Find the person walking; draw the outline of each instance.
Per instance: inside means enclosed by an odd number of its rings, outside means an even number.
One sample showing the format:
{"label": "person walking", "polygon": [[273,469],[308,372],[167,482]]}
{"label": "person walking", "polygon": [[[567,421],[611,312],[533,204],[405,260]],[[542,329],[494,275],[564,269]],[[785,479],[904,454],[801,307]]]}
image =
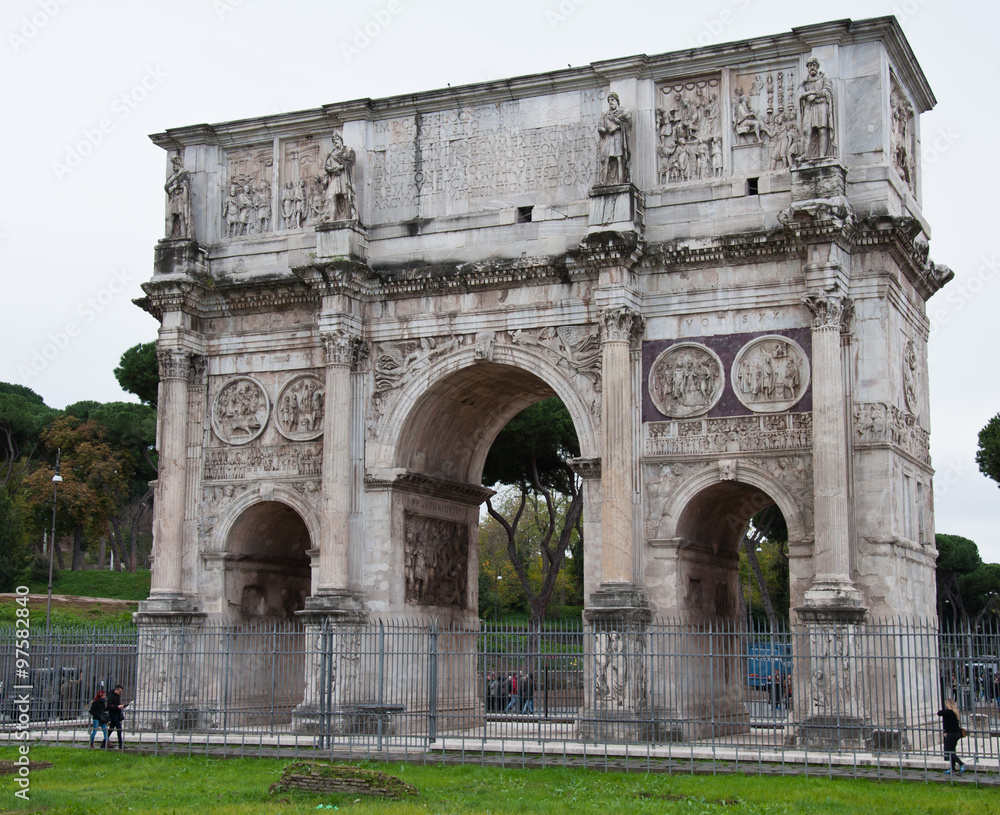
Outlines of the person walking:
{"label": "person walking", "polygon": [[958,768],[958,773],[965,773],[965,764],[958,755],[956,750],[958,742],[965,734],[959,719],[959,710],[954,700],[949,698],[945,700],[943,708],[936,713],[942,720],[944,740],[944,758],[950,762],[950,768],[945,770],[945,774],[951,774]]}
{"label": "person walking", "polygon": [[117,684],[114,689],[107,697],[107,705],[110,716],[109,724],[109,728],[112,733],[117,731],[118,748],[124,750],[122,725],[124,718],[124,705],[122,699],[123,687],[121,684]]}
{"label": "person walking", "polygon": [[511,672],[509,680],[509,687],[510,691],[508,704],[504,712],[509,712],[513,709],[515,713],[518,712],[518,689],[518,676],[516,672]]}
{"label": "person walking", "polygon": [[107,709],[106,695],[104,690],[98,690],[90,707],[89,712],[93,721],[92,729],[90,735],[89,747],[93,748],[97,729],[100,728],[103,734],[103,741],[100,747],[106,749],[108,737],[108,723],[110,720],[110,715]]}
{"label": "person walking", "polygon": [[522,712],[526,714],[530,713],[534,714],[534,703],[533,699],[534,691],[534,683],[533,672],[529,672],[526,678],[522,673],[522,697],[524,700]]}

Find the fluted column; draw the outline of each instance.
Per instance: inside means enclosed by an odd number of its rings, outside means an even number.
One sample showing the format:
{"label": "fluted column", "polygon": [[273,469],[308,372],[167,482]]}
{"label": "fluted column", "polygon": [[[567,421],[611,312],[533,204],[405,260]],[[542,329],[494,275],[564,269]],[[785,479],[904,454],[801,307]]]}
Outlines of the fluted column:
{"label": "fluted column", "polygon": [[813,314],[812,329],[813,465],[815,536],[813,560],[815,571],[812,587],[805,593],[806,605],[839,606],[858,606],[861,597],[851,581],[847,441],[847,420],[844,397],[845,387],[841,354],[841,336],[852,309],[850,300],[838,291],[830,292],[812,291],[802,299]]}
{"label": "fluted column", "polygon": [[159,365],[160,385],[158,408],[160,418],[158,446],[159,458],[158,487],[155,505],[156,513],[154,525],[154,561],[151,579],[151,597],[179,597],[182,593],[183,538],[187,484],[188,385],[191,366],[191,355],[186,351],[170,348],[159,348],[157,352]]}
{"label": "fluted column", "polygon": [[318,585],[313,592],[318,594],[347,592],[349,585],[349,519],[351,504],[351,409],[352,401],[351,370],[357,339],[344,329],[322,334],[326,370],[325,379],[325,406],[323,424],[322,510],[319,547],[320,551]]}
{"label": "fluted column", "polygon": [[602,429],[601,508],[602,583],[632,583],[634,579],[632,504],[633,498],[633,443],[630,350],[633,334],[641,331],[644,325],[642,317],[628,307],[606,308],[602,313]]}

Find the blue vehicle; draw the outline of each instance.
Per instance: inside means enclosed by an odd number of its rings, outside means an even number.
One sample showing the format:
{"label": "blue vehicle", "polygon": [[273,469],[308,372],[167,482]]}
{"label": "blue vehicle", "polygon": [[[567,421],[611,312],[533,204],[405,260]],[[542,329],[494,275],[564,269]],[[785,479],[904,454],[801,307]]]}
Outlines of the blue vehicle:
{"label": "blue vehicle", "polygon": [[792,674],[791,648],[790,644],[771,642],[763,643],[753,643],[748,646],[747,678],[750,688],[760,689],[767,688],[770,684],[776,670],[783,680]]}

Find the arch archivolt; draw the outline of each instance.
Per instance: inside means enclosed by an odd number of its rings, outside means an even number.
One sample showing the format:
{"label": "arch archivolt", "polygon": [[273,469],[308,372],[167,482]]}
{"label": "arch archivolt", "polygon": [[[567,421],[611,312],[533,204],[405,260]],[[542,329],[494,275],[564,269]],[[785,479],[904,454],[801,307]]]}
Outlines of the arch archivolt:
{"label": "arch archivolt", "polygon": [[728,460],[703,463],[701,469],[679,480],[664,500],[654,536],[662,540],[681,539],[690,544],[690,523],[685,523],[700,495],[707,490],[718,485],[731,485],[736,496],[740,484],[747,487],[737,501],[727,507],[735,534],[739,533],[752,516],[772,502],[777,505],[785,519],[791,544],[812,539],[812,492],[811,459],[807,457],[777,457],[773,460]]}
{"label": "arch archivolt", "polygon": [[421,339],[419,350],[414,341],[378,344],[373,351],[373,390],[367,423],[366,465],[368,469],[405,468],[452,480],[478,483],[488,450],[499,431],[519,412],[539,400],[556,396],[566,405],[576,429],[583,458],[600,456],[600,351],[595,328],[579,327],[571,335],[561,336],[555,328],[519,332],[482,332],[475,336],[451,338],[433,345]]}
{"label": "arch archivolt", "polygon": [[300,516],[306,528],[311,542],[319,541],[320,522],[317,508],[307,496],[318,495],[318,486],[314,481],[299,485],[301,490],[291,485],[283,484],[264,483],[255,489],[247,489],[234,498],[224,509],[212,530],[209,551],[216,553],[237,554],[231,551],[232,543],[229,539],[234,526],[245,511],[257,505],[269,502],[276,502],[288,506]]}

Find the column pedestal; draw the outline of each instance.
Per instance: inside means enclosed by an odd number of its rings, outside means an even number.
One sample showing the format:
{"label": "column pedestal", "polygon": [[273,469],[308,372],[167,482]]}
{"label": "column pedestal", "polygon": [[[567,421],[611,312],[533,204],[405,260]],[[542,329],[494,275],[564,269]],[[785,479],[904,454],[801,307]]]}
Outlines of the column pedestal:
{"label": "column pedestal", "polygon": [[588,608],[584,611],[585,635],[584,706],[577,721],[576,737],[584,741],[624,743],[678,741],[680,737],[676,723],[650,705],[648,688],[649,666],[648,642],[651,613],[646,595],[632,583],[605,583],[591,596]]}
{"label": "column pedestal", "polygon": [[304,650],[306,656],[303,700],[292,713],[292,727],[296,732],[330,736],[357,732],[357,715],[355,707],[361,657],[361,631],[368,618],[361,599],[355,594],[347,591],[337,591],[307,597],[305,610],[296,613],[304,624],[305,635]]}

